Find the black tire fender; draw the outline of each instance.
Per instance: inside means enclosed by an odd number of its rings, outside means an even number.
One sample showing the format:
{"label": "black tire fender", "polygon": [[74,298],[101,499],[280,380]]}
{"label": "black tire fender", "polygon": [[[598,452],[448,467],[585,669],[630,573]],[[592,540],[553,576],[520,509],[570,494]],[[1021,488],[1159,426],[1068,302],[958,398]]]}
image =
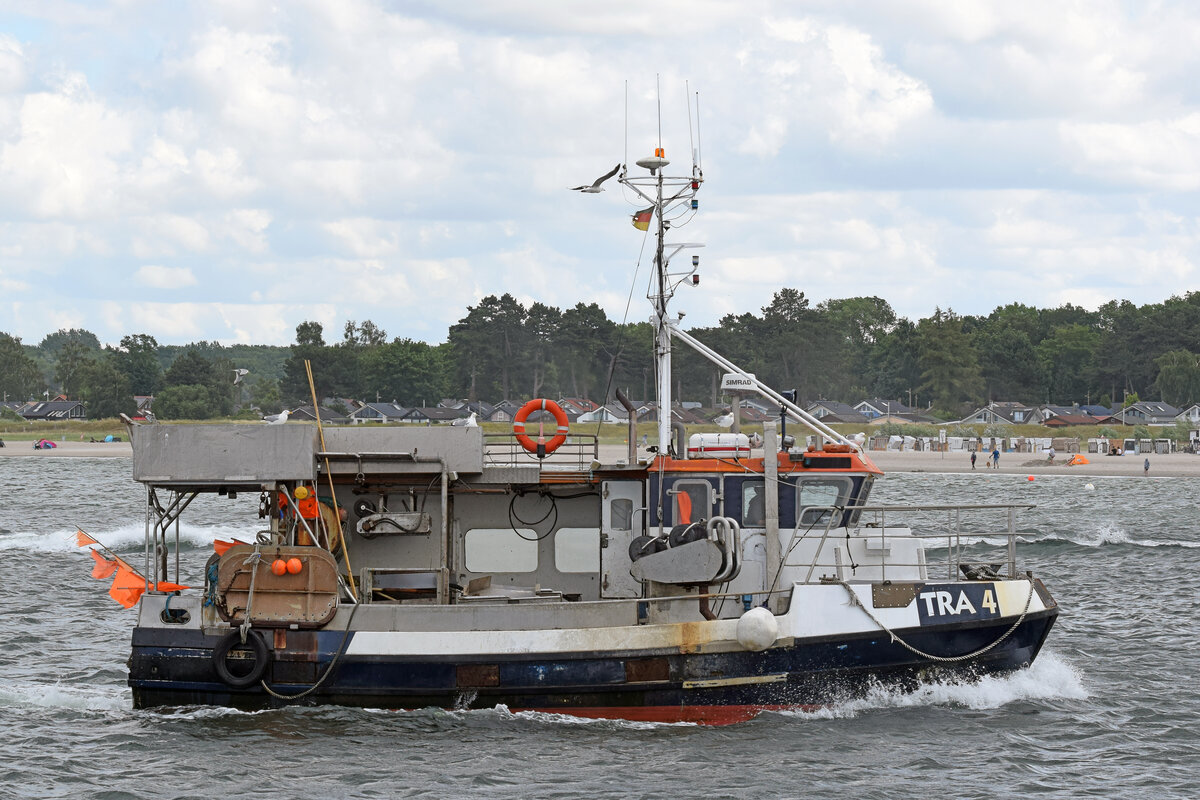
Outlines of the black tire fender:
{"label": "black tire fender", "polygon": [[[221,639],[213,651],[213,663],[216,673],[225,683],[234,688],[247,688],[261,680],[272,658],[272,653],[265,640],[259,632],[252,629],[248,633],[245,645],[242,644],[240,630],[234,629]],[[254,657],[252,667],[247,673],[239,675],[230,670],[227,661],[227,657],[230,651],[243,646],[249,647]]]}

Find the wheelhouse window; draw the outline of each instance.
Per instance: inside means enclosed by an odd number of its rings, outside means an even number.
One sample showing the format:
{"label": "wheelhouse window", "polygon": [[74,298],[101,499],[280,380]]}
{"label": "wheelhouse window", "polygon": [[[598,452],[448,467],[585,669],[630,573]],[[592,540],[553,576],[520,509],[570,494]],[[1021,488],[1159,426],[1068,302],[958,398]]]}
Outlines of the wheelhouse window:
{"label": "wheelhouse window", "polygon": [[673,485],[672,494],[673,524],[685,524],[709,518],[712,510],[711,487],[707,481],[689,480],[679,480]]}
{"label": "wheelhouse window", "polygon": [[610,500],[610,526],[613,531],[627,531],[632,530],[633,502],[630,499],[620,498]]}
{"label": "wheelhouse window", "polygon": [[797,488],[797,518],[800,525],[808,526],[827,523],[832,513],[829,507],[844,506],[849,496],[853,482],[848,478],[810,478],[801,480]]}
{"label": "wheelhouse window", "polygon": [[467,531],[464,537],[464,566],[471,573],[522,573],[536,571],[538,566],[538,549],[537,534],[531,529],[493,528],[478,528]]}
{"label": "wheelhouse window", "polygon": [[765,481],[759,480],[744,480],[742,484],[741,523],[743,527],[763,527],[765,523]]}

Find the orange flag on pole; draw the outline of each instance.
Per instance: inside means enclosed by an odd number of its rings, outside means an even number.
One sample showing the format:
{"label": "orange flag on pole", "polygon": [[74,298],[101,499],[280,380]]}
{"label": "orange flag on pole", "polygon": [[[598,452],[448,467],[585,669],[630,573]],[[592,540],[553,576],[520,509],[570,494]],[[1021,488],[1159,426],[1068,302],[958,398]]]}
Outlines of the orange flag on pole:
{"label": "orange flag on pole", "polygon": [[146,579],[125,565],[120,563],[117,568],[115,577],[109,593],[114,600],[126,608],[131,608],[137,603],[147,586]]}
{"label": "orange flag on pole", "polygon": [[90,551],[92,556],[96,563],[92,571],[92,577],[99,579],[104,579],[112,575],[116,570],[118,566],[118,562],[115,558],[111,560],[101,555],[98,551],[94,549]]}
{"label": "orange flag on pole", "polygon": [[[97,545],[113,557],[108,558],[95,549],[90,552],[95,562],[91,575],[98,579],[105,579],[115,574],[109,594],[114,600],[126,608],[133,608],[150,585],[145,577],[97,540],[78,529],[76,539],[77,546]],[[155,590],[163,592],[181,591],[190,587],[175,583],[162,581],[152,585]]]}

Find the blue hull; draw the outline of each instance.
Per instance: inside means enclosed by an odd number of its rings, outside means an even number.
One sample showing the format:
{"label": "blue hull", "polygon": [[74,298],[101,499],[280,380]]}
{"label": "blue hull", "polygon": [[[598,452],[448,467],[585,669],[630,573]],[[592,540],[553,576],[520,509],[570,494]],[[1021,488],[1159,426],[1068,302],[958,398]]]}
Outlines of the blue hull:
{"label": "blue hull", "polygon": [[[134,630],[129,682],[136,706],[215,705],[254,710],[300,703],[399,709],[434,707],[457,709],[503,706],[616,718],[729,722],[744,719],[764,709],[824,706],[858,696],[877,686],[913,687],[920,681],[943,677],[966,678],[1018,669],[1032,663],[1056,619],[1056,607],[1029,615],[1007,639],[983,655],[962,662],[937,662],[915,655],[880,632],[799,641],[793,645],[764,651],[699,654],[661,653],[591,653],[572,656],[448,657],[343,656],[330,671],[329,667],[345,637],[342,631],[266,633],[270,654],[261,678],[278,695],[297,695],[321,684],[302,698],[289,700],[271,696],[257,681],[243,690],[230,687],[216,673],[213,652],[220,639],[194,630],[139,628]],[[920,627],[896,632],[915,648],[944,658],[974,652],[998,639],[1013,623],[1000,620]]]}

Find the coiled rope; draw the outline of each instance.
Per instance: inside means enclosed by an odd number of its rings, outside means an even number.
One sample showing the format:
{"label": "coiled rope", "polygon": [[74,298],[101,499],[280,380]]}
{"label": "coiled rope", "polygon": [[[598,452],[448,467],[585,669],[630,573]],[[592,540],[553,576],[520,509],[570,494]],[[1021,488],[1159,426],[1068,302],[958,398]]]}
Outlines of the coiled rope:
{"label": "coiled rope", "polygon": [[867,615],[878,627],[889,635],[891,641],[900,645],[915,654],[933,661],[946,663],[959,662],[975,658],[986,653],[999,645],[1012,635],[1026,617],[1030,608],[1034,589],[1033,579],[1029,578],[1029,591],[1023,611],[1011,627],[992,643],[971,653],[963,655],[950,657],[937,656],[920,650],[906,642],[877,618],[867,606],[863,604],[849,583],[842,581],[838,583],[846,589],[851,599],[851,605],[855,605],[862,609]]}

